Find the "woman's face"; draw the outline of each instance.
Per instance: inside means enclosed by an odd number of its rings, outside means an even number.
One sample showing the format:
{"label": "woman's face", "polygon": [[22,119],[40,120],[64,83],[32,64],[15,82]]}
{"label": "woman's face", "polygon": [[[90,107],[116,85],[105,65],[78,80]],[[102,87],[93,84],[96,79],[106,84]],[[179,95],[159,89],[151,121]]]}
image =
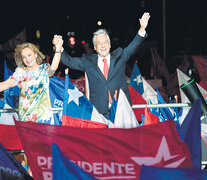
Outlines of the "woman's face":
{"label": "woman's face", "polygon": [[25,47],[27,48],[24,48],[21,52],[22,59],[24,63],[27,67],[28,68],[32,69],[38,65],[36,61],[37,56],[38,55],[34,53],[31,48]]}

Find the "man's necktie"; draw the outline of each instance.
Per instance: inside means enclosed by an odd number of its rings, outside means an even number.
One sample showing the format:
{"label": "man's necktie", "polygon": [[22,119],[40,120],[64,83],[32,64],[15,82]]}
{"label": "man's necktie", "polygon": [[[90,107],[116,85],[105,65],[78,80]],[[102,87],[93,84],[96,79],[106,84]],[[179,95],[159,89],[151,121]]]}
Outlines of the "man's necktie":
{"label": "man's necktie", "polygon": [[[103,59],[104,64],[103,73],[106,80],[108,79],[108,75],[109,69],[106,58]],[[112,100],[111,95],[109,90],[108,89],[109,97],[109,103],[112,104]]]}

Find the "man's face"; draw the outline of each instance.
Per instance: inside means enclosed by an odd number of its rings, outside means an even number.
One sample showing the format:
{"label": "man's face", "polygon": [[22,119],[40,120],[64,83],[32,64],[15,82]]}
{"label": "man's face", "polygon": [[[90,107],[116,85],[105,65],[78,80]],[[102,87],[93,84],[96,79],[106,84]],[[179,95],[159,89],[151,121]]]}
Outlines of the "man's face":
{"label": "man's face", "polygon": [[96,46],[95,44],[94,48],[98,54],[102,57],[105,57],[109,54],[111,46],[108,38],[107,35],[103,34],[99,34],[98,36],[97,34],[96,41]]}

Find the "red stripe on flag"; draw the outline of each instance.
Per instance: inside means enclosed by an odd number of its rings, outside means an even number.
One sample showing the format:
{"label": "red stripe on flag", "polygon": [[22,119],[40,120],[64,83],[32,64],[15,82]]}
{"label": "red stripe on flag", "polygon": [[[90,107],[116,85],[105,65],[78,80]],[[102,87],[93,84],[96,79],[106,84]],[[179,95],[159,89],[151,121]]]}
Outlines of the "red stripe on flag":
{"label": "red stripe on flag", "polygon": [[63,114],[62,117],[62,125],[65,126],[73,127],[82,128],[107,128],[107,125],[102,123],[91,121],[87,120],[74,117],[67,116]]}
{"label": "red stripe on flag", "polygon": [[[141,95],[142,94],[139,94],[130,84],[129,87],[129,92],[132,104],[132,105],[143,104],[147,104],[147,103]],[[142,120],[142,114],[146,113],[145,112],[143,108],[138,109],[140,108],[136,109],[133,109],[134,112],[137,119],[137,120],[141,122]]]}

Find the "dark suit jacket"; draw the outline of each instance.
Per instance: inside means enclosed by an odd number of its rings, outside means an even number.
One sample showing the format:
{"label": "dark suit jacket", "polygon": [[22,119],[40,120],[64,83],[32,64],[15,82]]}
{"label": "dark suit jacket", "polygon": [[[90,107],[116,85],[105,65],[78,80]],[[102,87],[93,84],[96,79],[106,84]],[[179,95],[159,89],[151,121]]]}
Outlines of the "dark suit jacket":
{"label": "dark suit jacket", "polygon": [[92,103],[101,114],[106,114],[108,111],[108,106],[109,102],[108,95],[108,90],[109,88],[112,98],[114,95],[116,90],[122,89],[131,105],[131,101],[125,75],[125,66],[127,61],[138,49],[145,38],[144,38],[137,34],[131,43],[127,47],[123,49],[119,47],[117,49],[110,53],[111,57],[108,77],[107,81],[99,68],[97,63],[98,59],[98,54],[83,54],[82,57],[72,57],[68,55],[65,51],[62,52],[61,57],[61,61],[67,66],[73,69],[84,71],[86,72],[88,78],[90,90],[90,100]]}

